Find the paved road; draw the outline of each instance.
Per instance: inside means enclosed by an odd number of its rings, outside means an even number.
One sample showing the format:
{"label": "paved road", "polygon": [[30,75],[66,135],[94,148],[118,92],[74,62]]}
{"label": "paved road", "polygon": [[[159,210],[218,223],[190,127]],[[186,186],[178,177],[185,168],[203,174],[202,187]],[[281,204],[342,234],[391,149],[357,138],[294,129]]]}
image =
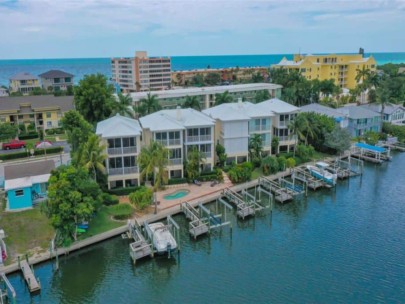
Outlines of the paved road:
{"label": "paved road", "polygon": [[[54,147],[59,146],[63,146],[64,148],[64,153],[70,153],[70,145],[65,141],[59,141],[57,142],[53,142],[52,144]],[[23,152],[27,150],[24,148],[20,148],[22,149],[17,149],[5,150],[1,149],[0,152],[0,154],[4,154],[18,152]]]}

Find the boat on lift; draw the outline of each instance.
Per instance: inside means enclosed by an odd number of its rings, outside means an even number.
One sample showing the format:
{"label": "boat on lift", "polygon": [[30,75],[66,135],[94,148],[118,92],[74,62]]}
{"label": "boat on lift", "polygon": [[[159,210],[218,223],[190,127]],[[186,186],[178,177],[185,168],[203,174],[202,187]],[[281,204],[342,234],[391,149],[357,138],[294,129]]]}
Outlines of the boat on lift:
{"label": "boat on lift", "polygon": [[164,224],[161,222],[156,222],[158,223],[146,224],[145,225],[148,236],[152,241],[153,246],[158,254],[163,254],[168,253],[169,255],[173,252],[177,250],[177,243],[175,239],[170,231],[169,226]]}
{"label": "boat on lift", "polygon": [[336,185],[337,178],[337,174],[334,174],[328,171],[327,168],[329,165],[323,162],[317,162],[315,166],[311,165],[307,165],[306,167],[310,174],[315,177],[322,180],[323,181],[332,186]]}

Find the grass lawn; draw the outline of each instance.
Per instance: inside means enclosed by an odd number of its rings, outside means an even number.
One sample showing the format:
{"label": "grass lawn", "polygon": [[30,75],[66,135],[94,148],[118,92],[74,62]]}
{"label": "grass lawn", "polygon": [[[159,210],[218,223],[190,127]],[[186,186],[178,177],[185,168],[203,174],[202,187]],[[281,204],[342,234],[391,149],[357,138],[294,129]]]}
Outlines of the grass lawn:
{"label": "grass lawn", "polygon": [[5,262],[9,264],[20,255],[27,253],[33,253],[32,249],[35,249],[36,252],[48,250],[52,237],[53,239],[55,233],[46,216],[39,211],[41,210],[37,207],[30,210],[12,213],[8,212],[0,212],[0,228],[4,230],[6,235],[5,242],[7,246],[9,259]]}
{"label": "grass lawn", "polygon": [[122,226],[126,224],[126,220],[121,221],[113,220],[112,215],[110,211],[111,206],[102,206],[100,210],[98,211],[96,215],[89,223],[89,228],[86,233],[81,234],[77,239],[81,240],[109,230]]}
{"label": "grass lawn", "polygon": [[253,180],[258,178],[262,176],[264,176],[262,169],[259,167],[260,168],[255,168],[252,173],[251,178]]}

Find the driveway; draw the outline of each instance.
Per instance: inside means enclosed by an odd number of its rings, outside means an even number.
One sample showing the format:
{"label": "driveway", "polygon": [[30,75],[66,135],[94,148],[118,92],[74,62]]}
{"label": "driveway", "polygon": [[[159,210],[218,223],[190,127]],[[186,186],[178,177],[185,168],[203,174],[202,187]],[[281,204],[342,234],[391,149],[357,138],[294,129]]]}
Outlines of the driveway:
{"label": "driveway", "polygon": [[[63,146],[64,148],[64,153],[70,153],[70,145],[66,142],[68,141],[59,141],[57,142],[53,142],[52,144],[54,147],[59,146]],[[0,149],[0,154],[5,154],[19,152],[24,152],[27,150],[24,148],[19,148],[21,149],[16,149],[6,150]]]}

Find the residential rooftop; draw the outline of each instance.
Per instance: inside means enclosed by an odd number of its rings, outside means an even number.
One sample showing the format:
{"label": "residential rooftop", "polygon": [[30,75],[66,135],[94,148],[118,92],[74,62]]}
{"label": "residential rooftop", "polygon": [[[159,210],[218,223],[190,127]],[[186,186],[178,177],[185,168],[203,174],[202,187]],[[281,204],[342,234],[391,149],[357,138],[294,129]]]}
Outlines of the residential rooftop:
{"label": "residential rooftop", "polygon": [[56,97],[52,95],[43,95],[39,96],[28,96],[8,97],[4,97],[0,98],[0,111],[16,111],[20,110],[22,106],[30,106],[34,111],[38,111],[50,108],[59,108],[63,112],[75,109],[74,108],[73,103],[73,96],[60,96]]}
{"label": "residential rooftop", "polygon": [[27,162],[23,164],[9,165],[4,167],[4,174],[5,180],[9,180],[39,175],[48,174],[55,168],[55,164],[53,160],[43,160],[45,161]]}
{"label": "residential rooftop", "polygon": [[253,83],[251,84],[223,85],[224,86],[197,87],[167,90],[148,92],[140,92],[130,93],[131,98],[132,96],[133,101],[137,101],[148,96],[146,95],[150,93],[153,95],[156,95],[158,99],[169,98],[174,98],[187,96],[198,96],[202,95],[224,93],[225,91],[234,92],[240,92],[258,90],[268,90],[281,89],[282,87],[281,85],[268,83]]}
{"label": "residential rooftop", "polygon": [[10,77],[10,80],[38,80],[38,77],[31,74],[27,72],[20,72],[22,73],[18,73]]}
{"label": "residential rooftop", "polygon": [[335,109],[316,103],[312,103],[314,104],[310,104],[300,107],[302,113],[303,112],[313,112],[326,115],[330,117],[339,118],[341,118],[348,115],[343,113]]}
{"label": "residential rooftop", "polygon": [[134,119],[118,114],[114,116],[102,121],[97,124],[96,134],[104,138],[124,137],[137,136],[141,135],[142,129],[138,121]]}
{"label": "residential rooftop", "polygon": [[356,119],[373,118],[377,116],[379,116],[379,114],[373,111],[363,107],[359,106],[347,106],[339,108],[336,110],[344,114],[348,114],[350,119]]}
{"label": "residential rooftop", "polygon": [[[405,107],[400,104],[386,104],[384,108],[384,114],[388,114],[389,115],[395,112],[396,110],[401,109],[405,110]],[[367,104],[365,105],[361,105],[361,107],[371,110],[375,112],[381,113],[382,104]]]}
{"label": "residential rooftop", "polygon": [[46,72],[39,75],[39,77],[50,79],[57,78],[73,77],[75,75],[59,70],[50,70]]}
{"label": "residential rooftop", "polygon": [[294,112],[298,112],[300,109],[297,107],[288,103],[277,98],[273,98],[259,103],[257,105],[259,109],[261,108],[264,112],[268,109],[277,114],[289,113]]}

